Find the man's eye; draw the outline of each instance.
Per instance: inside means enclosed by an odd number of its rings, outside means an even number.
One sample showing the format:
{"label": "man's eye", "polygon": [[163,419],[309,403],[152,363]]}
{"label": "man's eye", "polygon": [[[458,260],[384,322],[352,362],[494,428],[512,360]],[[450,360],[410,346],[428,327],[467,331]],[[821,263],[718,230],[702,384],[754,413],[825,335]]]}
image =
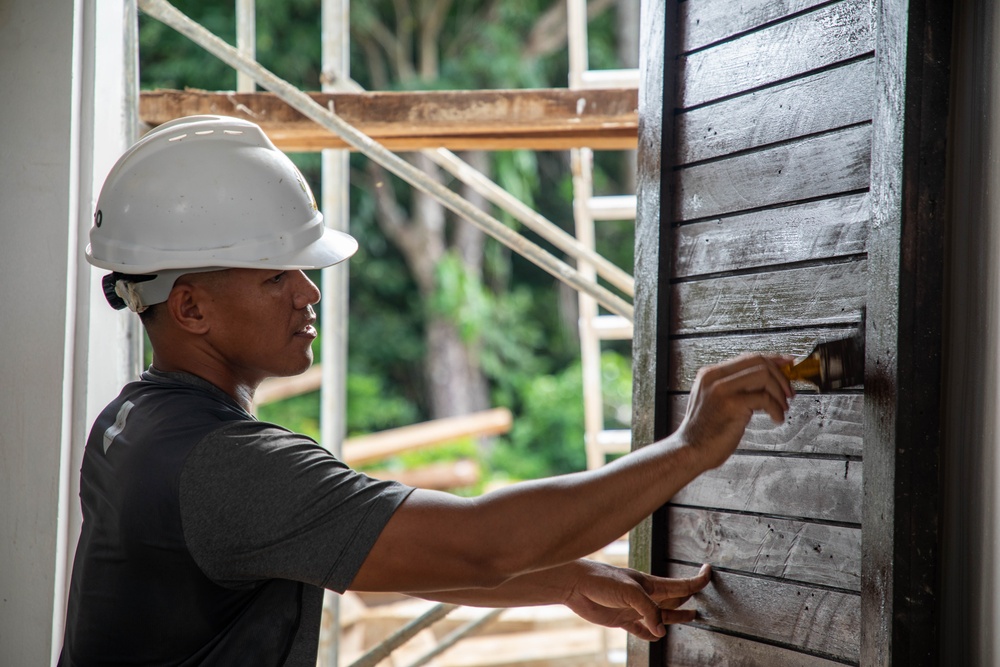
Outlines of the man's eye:
{"label": "man's eye", "polygon": [[283,278],[285,274],[285,272],[281,272],[271,278],[270,277],[270,282],[276,284],[280,282]]}

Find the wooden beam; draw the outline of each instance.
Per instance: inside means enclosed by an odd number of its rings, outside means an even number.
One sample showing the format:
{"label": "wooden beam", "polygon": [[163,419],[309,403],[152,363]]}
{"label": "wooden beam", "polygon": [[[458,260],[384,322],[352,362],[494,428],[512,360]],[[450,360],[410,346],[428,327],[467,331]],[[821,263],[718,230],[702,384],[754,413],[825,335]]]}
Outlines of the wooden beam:
{"label": "wooden beam", "polygon": [[[637,148],[638,89],[632,88],[575,91],[559,89],[336,93],[309,93],[319,103],[334,110],[344,120],[392,150],[405,151],[442,147],[454,150],[508,150],[513,149],[562,150],[580,146],[617,151]],[[198,114],[225,114],[257,122],[281,150],[296,152],[348,147],[342,140],[300,114],[272,93],[213,92],[196,90],[160,90],[141,93],[140,114],[142,122],[153,127],[182,116]]]}
{"label": "wooden beam", "polygon": [[397,481],[409,486],[426,489],[439,490],[449,490],[474,486],[481,480],[481,471],[479,466],[476,462],[468,460],[430,464],[422,467],[397,470],[383,469],[365,472],[366,474],[376,479]]}
{"label": "wooden beam", "polygon": [[352,466],[375,462],[405,452],[469,437],[478,437],[506,433],[512,426],[512,415],[507,408],[495,408],[466,415],[440,419],[378,432],[345,440],[343,450],[343,461]]}

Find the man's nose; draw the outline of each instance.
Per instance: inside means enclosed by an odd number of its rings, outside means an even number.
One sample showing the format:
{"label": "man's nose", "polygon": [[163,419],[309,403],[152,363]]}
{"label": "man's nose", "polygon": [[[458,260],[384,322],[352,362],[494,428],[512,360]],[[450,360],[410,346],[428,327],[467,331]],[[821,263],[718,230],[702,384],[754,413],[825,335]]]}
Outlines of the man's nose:
{"label": "man's nose", "polygon": [[296,303],[296,307],[301,308],[320,302],[321,293],[318,287],[309,278],[303,271],[299,270],[296,273],[300,280],[295,293]]}

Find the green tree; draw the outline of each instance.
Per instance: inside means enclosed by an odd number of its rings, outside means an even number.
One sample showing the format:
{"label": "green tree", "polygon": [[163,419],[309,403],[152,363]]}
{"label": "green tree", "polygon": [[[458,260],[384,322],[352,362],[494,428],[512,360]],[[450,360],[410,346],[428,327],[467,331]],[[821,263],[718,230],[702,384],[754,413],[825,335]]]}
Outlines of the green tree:
{"label": "green tree", "polygon": [[[575,299],[550,276],[455,217],[436,202],[402,184],[359,155],[352,155],[351,230],[362,248],[351,263],[349,428],[353,433],[381,429],[425,418],[465,413],[496,403],[513,409],[519,430],[493,448],[501,461],[505,446],[522,453],[530,437],[537,435],[534,470],[542,474],[567,468],[559,442],[583,451],[578,414],[582,400],[569,396],[577,353],[575,339]],[[371,90],[564,87],[567,80],[565,1],[561,0],[368,0],[351,5],[351,76]],[[320,51],[319,0],[257,0],[257,59],[280,76],[306,89],[319,89]],[[469,153],[463,157],[568,230],[573,229],[567,154],[518,152]],[[156,20],[140,17],[140,68],[143,88],[233,89],[235,73]],[[594,68],[620,67],[615,27],[618,20],[611,0],[591,0],[590,61]],[[175,0],[178,8],[231,43],[235,41],[235,13],[233,0]],[[309,431],[318,423],[318,402],[310,396],[265,410],[267,417]],[[609,194],[628,190],[628,166],[616,155],[598,155],[595,186]],[[603,234],[599,249],[625,266],[631,266],[631,230],[619,224]],[[565,400],[551,403],[552,413],[535,409],[548,378],[566,388]],[[318,155],[292,155],[318,192]],[[437,172],[420,154],[404,156],[431,173]],[[474,202],[478,196],[438,176]]]}

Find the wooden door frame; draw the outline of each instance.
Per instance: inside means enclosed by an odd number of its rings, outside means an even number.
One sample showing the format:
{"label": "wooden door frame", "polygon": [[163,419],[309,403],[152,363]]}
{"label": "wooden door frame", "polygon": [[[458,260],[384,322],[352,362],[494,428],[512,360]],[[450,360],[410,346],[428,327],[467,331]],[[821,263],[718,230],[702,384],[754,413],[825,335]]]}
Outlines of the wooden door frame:
{"label": "wooden door frame", "polygon": [[[873,126],[871,198],[872,228],[869,239],[865,400],[861,665],[937,665],[941,646],[942,372],[945,237],[947,232],[946,171],[953,3],[949,0],[878,0],[873,7],[876,22],[876,98]],[[674,197],[669,172],[674,150],[675,66],[678,45],[676,0],[642,0],[642,61],[640,75],[633,419],[633,447],[641,447],[669,434],[668,360],[670,247],[670,213]],[[665,512],[659,512],[632,532],[632,566],[662,574],[667,530]],[[659,667],[665,661],[662,648],[630,640],[629,665]]]}
{"label": "wooden door frame", "polygon": [[865,394],[864,497],[862,516],[862,616],[861,665],[937,665],[940,651],[942,476],[942,357],[944,314],[947,154],[953,4],[950,0],[881,0],[877,5],[876,64],[876,99],[873,127],[871,204],[872,226],[869,238],[869,272]]}

